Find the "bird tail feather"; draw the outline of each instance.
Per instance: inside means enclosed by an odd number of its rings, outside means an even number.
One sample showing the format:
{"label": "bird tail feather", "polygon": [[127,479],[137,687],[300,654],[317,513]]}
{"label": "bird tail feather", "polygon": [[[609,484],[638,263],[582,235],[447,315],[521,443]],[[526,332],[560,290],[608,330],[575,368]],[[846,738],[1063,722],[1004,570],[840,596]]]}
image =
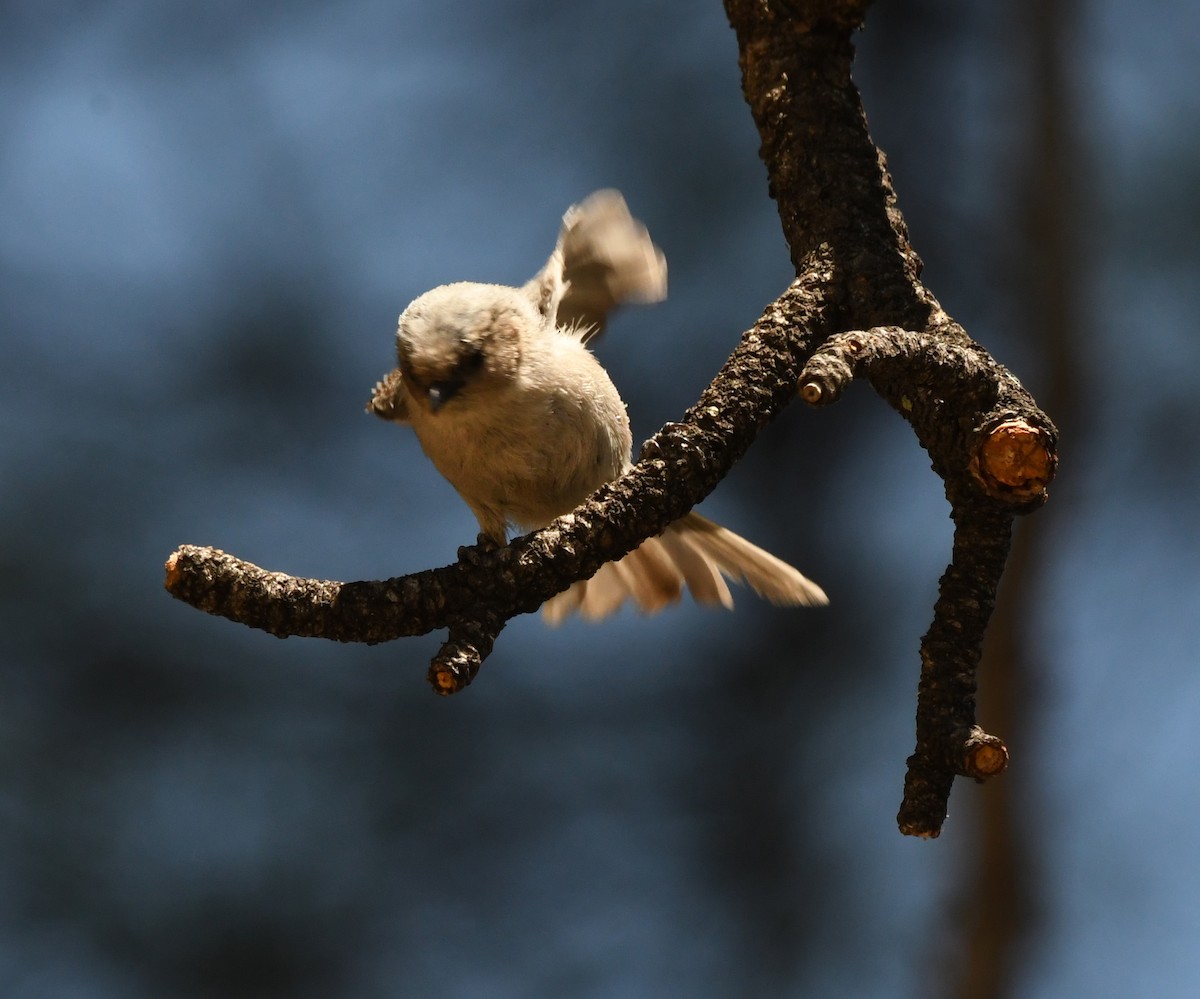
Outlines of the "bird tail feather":
{"label": "bird tail feather", "polygon": [[653,614],[678,601],[685,585],[698,603],[729,608],[734,604],[723,575],[736,582],[744,582],[768,601],[781,606],[820,606],[829,602],[823,590],[793,567],[736,534],[693,512],[669,526],[662,535],[648,540],[619,561],[603,565],[591,579],[579,581],[542,605],[545,622],[555,626],[577,611],[587,620],[599,620],[616,611],[630,598],[643,613]]}

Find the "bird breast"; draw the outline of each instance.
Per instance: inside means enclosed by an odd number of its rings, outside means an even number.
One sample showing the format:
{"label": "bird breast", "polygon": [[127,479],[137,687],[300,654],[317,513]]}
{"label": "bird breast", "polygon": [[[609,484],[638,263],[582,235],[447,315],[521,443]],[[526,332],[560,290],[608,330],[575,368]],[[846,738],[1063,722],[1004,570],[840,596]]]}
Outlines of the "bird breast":
{"label": "bird breast", "polygon": [[469,391],[437,413],[414,413],[413,427],[426,454],[472,508],[486,533],[498,534],[496,523],[513,523],[524,529],[538,528],[574,508],[600,485],[618,476],[630,464],[631,436],[625,407],[609,376],[586,348],[573,337],[554,333],[524,342],[520,367],[510,383],[489,389],[486,398],[472,398]]}

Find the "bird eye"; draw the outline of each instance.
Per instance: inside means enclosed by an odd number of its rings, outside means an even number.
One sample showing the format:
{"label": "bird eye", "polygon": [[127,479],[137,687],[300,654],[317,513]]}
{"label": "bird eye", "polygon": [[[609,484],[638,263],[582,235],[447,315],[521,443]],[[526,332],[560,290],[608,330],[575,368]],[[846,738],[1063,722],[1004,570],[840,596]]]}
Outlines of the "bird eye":
{"label": "bird eye", "polygon": [[460,369],[464,372],[474,372],[481,368],[484,362],[484,353],[482,349],[476,348],[465,355],[460,363]]}

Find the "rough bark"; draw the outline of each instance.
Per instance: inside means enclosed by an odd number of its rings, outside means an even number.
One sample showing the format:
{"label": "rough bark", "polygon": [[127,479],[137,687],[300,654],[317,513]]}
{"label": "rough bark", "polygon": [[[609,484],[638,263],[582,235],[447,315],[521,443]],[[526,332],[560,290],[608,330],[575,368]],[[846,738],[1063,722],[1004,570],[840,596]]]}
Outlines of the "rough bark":
{"label": "rough bark", "polygon": [[940,832],[954,775],[984,779],[1004,769],[1008,750],[974,724],[975,675],[984,633],[1009,549],[1012,518],[1042,505],[1056,464],[1057,431],[1016,379],[949,318],[920,280],[920,260],[910,246],[883,155],[873,144],[851,72],[853,36],[867,4],[842,0],[726,0],[727,14],[737,34],[745,95],[762,138],[761,152],[798,277],[743,336],[725,365],[694,406],[646,443],[634,469],[549,526],[497,550],[463,549],[456,564],[386,581],[342,583],[273,574],[211,548],[181,547],[167,561],[167,590],[204,610],[280,635],[304,635],[374,643],[448,627],[450,637],[433,661],[429,677],[437,693],[455,693],[471,682],[504,624],[656,534],[709,494],[762,430],[798,394],[813,406],[833,403],[854,377],[863,378],[909,422],[946,487],[955,526],[953,552],[920,654],[916,749],[910,758],[899,822],[902,832],[930,837]]}

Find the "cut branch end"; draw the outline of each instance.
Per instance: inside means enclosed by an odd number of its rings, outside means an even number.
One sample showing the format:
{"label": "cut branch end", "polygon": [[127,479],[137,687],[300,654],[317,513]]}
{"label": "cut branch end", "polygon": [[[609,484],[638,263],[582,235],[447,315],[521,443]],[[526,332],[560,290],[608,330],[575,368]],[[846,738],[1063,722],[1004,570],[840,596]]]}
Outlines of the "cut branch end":
{"label": "cut branch end", "polygon": [[478,673],[484,659],[490,654],[496,638],[506,623],[493,615],[486,615],[480,620],[463,620],[451,626],[448,638],[432,661],[427,676],[428,681],[435,693],[441,696],[449,696],[460,692],[470,684]]}
{"label": "cut branch end", "polygon": [[805,383],[801,386],[800,393],[801,399],[806,403],[813,406],[817,406],[821,404],[824,394],[820,384],[814,381]]}
{"label": "cut branch end", "polygon": [[1009,760],[1008,749],[1002,740],[975,727],[964,743],[959,773],[980,783],[1003,772],[1007,767]]}
{"label": "cut branch end", "polygon": [[1057,461],[1049,434],[1021,419],[1010,419],[1000,423],[984,433],[969,466],[972,475],[988,496],[1010,504],[1022,506],[1040,506],[1047,497],[1047,488],[1055,473]]}

